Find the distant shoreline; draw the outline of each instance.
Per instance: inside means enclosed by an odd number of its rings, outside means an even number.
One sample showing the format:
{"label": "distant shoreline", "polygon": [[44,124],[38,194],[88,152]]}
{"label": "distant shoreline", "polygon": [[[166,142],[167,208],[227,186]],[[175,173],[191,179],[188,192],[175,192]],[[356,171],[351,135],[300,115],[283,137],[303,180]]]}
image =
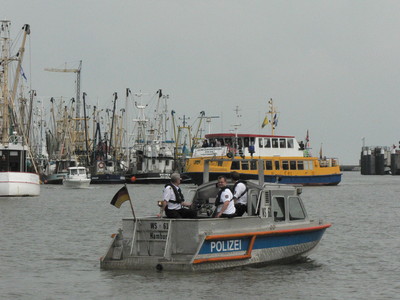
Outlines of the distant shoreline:
{"label": "distant shoreline", "polygon": [[342,171],[361,171],[361,167],[358,165],[340,165],[341,172]]}

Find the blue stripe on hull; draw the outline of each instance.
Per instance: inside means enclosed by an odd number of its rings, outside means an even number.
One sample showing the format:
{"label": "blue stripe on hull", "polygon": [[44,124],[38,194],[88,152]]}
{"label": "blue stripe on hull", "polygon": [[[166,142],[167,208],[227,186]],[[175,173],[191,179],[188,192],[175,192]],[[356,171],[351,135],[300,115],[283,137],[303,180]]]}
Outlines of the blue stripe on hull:
{"label": "blue stripe on hull", "polygon": [[[321,230],[313,231],[309,232],[291,233],[280,235],[268,235],[260,236],[256,237],[253,247],[253,250],[270,249],[268,248],[291,246],[320,240],[325,231],[325,229]],[[245,238],[229,239],[209,240],[205,240],[199,252],[200,255],[207,254],[227,253],[231,253],[239,251],[247,251],[249,246],[250,241],[250,237],[243,237]]]}
{"label": "blue stripe on hull", "polygon": [[257,237],[254,245],[252,250],[260,249],[264,249],[278,247],[288,246],[295,245],[314,241],[319,240],[323,237],[322,236],[326,229],[311,232],[291,234],[279,236],[265,236]]}

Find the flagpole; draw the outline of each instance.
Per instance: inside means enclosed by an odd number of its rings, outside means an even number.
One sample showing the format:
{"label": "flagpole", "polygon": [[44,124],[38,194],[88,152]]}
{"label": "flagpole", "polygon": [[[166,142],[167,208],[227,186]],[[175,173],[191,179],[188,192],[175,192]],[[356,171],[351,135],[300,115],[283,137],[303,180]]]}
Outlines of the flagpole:
{"label": "flagpole", "polygon": [[[134,212],[133,205],[131,201],[130,196],[129,197],[129,201],[131,208],[134,220],[135,223],[136,221],[136,217]],[[125,186],[128,192],[128,190],[125,182]],[[127,193],[129,194],[129,192]]]}

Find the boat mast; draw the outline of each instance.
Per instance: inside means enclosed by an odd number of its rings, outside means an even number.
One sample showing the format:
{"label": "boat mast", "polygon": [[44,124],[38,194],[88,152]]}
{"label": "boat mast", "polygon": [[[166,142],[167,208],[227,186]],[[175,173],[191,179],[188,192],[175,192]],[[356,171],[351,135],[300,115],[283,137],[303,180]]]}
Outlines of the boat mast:
{"label": "boat mast", "polygon": [[2,50],[1,57],[2,71],[3,75],[0,79],[2,81],[1,96],[3,104],[2,109],[2,139],[1,141],[4,145],[8,143],[9,139],[9,107],[9,100],[8,77],[9,51],[10,39],[10,30],[9,32],[10,21],[6,20],[1,20],[1,26],[0,31],[2,43]]}
{"label": "boat mast", "polygon": [[268,100],[269,105],[269,109],[268,113],[270,114],[271,134],[272,135],[274,135],[274,131],[276,126],[277,118],[277,113],[276,109],[273,104],[273,100],[271,97],[269,101]]}

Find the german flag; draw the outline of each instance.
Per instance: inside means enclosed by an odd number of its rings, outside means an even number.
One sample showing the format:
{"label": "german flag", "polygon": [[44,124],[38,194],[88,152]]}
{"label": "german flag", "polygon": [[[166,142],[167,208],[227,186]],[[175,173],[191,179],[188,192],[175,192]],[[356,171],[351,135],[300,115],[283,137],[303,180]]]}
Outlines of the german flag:
{"label": "german flag", "polygon": [[117,192],[110,203],[112,205],[113,205],[119,209],[122,204],[122,203],[128,200],[130,200],[130,197],[126,186],[124,186]]}

